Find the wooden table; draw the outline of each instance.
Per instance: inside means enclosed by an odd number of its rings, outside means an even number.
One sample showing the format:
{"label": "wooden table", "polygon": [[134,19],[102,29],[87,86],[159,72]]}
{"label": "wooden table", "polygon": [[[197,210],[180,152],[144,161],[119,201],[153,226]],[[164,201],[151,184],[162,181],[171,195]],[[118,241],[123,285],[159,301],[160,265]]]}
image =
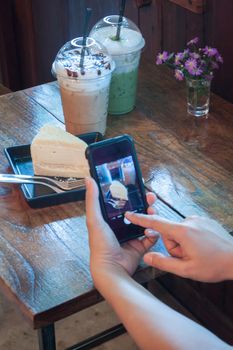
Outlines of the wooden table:
{"label": "wooden table", "polygon": [[[152,179],[146,186],[159,196],[156,206],[159,214],[177,221],[188,215],[198,214],[207,215],[220,221],[229,231],[233,230],[232,206],[233,190],[233,106],[216,95],[211,95],[211,111],[207,119],[197,119],[186,114],[185,85],[175,81],[171,72],[164,68],[153,66],[143,61],[140,69],[137,105],[134,111],[122,117],[109,116],[106,138],[128,132],[134,137],[144,179]],[[94,288],[89,269],[89,256],[87,232],[85,221],[84,201],[76,202],[40,209],[32,209],[27,205],[19,188],[12,185],[0,185],[0,287],[9,299],[15,302],[33,328],[39,330],[40,350],[55,349],[54,322],[99,302],[102,298]],[[12,172],[3,152],[5,147],[31,143],[32,139],[43,125],[49,121],[59,125],[64,122],[58,87],[56,83],[49,83],[0,97],[0,173]],[[147,282],[157,276],[159,272],[149,267],[141,266],[134,277],[141,283]],[[162,245],[158,244],[155,249],[163,249]]]}

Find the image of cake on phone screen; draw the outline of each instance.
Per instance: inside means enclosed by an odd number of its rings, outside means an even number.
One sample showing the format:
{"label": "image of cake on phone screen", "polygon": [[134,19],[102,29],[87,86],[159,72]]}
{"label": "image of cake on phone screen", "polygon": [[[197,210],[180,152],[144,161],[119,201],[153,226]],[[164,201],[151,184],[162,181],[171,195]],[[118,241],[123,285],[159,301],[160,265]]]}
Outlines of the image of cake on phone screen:
{"label": "image of cake on phone screen", "polygon": [[108,218],[111,219],[119,218],[122,215],[127,211],[132,211],[141,212],[144,207],[141,193],[138,186],[137,181],[135,168],[132,156],[128,156],[117,160],[96,166],[96,170],[98,175],[99,181],[107,212]]}

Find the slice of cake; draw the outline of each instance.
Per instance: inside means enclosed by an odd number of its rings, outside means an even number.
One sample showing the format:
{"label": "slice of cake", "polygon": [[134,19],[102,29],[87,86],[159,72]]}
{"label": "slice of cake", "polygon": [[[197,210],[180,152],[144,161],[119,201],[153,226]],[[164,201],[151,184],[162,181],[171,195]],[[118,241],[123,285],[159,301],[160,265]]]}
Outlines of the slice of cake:
{"label": "slice of cake", "polygon": [[86,143],[77,137],[54,125],[50,124],[45,124],[40,130],[33,140],[31,146],[31,155],[33,164],[34,172],[37,175],[53,176],[82,178],[89,175],[89,169],[87,161],[85,157],[85,152],[87,145]]}
{"label": "slice of cake", "polygon": [[128,198],[128,192],[126,187],[120,182],[116,180],[114,180],[110,186],[109,189],[112,197],[117,199],[126,200],[127,202]]}

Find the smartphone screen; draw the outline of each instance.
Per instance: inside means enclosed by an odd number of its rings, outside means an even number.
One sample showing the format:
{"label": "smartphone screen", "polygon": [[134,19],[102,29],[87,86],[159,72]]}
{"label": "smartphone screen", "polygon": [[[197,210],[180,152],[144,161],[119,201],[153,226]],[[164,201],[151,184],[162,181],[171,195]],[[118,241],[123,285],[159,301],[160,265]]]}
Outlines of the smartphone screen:
{"label": "smartphone screen", "polygon": [[143,234],[144,229],[138,226],[132,224],[124,217],[125,211],[131,211],[139,213],[146,213],[146,204],[144,188],[138,163],[133,143],[127,135],[121,137],[108,140],[96,144],[89,152],[89,164],[91,157],[92,169],[92,173],[98,184],[100,192],[100,201],[102,210],[104,217],[116,235],[120,242],[126,241],[139,236]]}

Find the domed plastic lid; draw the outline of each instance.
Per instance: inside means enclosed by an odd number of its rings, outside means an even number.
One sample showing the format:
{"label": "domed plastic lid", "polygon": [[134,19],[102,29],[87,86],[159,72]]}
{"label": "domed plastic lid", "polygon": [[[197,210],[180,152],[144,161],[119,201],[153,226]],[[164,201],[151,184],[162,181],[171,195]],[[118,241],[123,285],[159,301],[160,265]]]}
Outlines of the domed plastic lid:
{"label": "domed plastic lid", "polygon": [[110,15],[112,16],[107,16],[100,20],[92,29],[89,35],[105,46],[111,55],[117,55],[134,52],[144,48],[145,42],[139,29],[132,21],[125,17],[122,17],[121,27],[120,32],[119,41],[117,38],[117,30],[119,26],[119,15]]}
{"label": "domed plastic lid", "polygon": [[107,52],[106,48],[101,44],[91,37],[87,37],[86,41],[86,45],[83,46],[83,38],[79,37],[72,40],[66,43],[59,51],[52,66],[52,72],[55,77],[62,77],[72,79],[91,79],[98,78],[107,74],[111,73],[114,68],[115,68],[115,64],[111,57]]}

